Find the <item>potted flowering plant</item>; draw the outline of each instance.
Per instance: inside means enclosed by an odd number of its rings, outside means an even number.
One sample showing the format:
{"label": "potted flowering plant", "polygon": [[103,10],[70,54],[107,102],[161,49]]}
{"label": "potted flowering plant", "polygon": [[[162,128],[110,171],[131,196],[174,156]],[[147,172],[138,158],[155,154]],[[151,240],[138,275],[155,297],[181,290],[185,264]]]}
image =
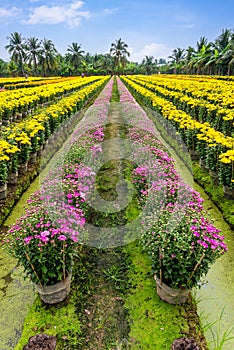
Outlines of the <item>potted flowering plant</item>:
{"label": "potted flowering plant", "polygon": [[189,186],[184,183],[175,170],[173,161],[164,150],[150,148],[158,158],[151,163],[147,159],[147,148],[145,145],[143,158],[138,150],[137,156],[139,160],[142,157],[144,161],[144,166],[139,166],[133,171],[132,176],[135,185],[139,195],[139,204],[143,207],[144,218],[142,227],[137,228],[141,234],[141,239],[143,248],[148,254],[152,262],[152,268],[157,287],[158,295],[164,300],[170,303],[176,304],[184,302],[188,299],[191,289],[201,284],[203,278],[208,272],[210,267],[227,249],[223,237],[218,229],[214,227],[207,217],[202,204],[203,200],[198,193]]}
{"label": "potted flowering plant", "polygon": [[4,186],[7,180],[8,170],[6,161],[0,159],[0,186]]}
{"label": "potted flowering plant", "polygon": [[53,304],[63,300],[68,295],[70,288],[71,275],[74,258],[77,252],[77,243],[79,238],[79,234],[83,227],[85,222],[82,210],[67,203],[56,199],[56,195],[51,199],[48,194],[46,199],[39,190],[29,202],[30,202],[25,214],[19,218],[9,231],[6,240],[8,250],[10,254],[14,256],[23,267],[26,274],[34,282],[43,301],[47,303]]}
{"label": "potted flowering plant", "polygon": [[7,181],[9,170],[9,166],[11,158],[11,155],[13,155],[19,150],[16,146],[11,144],[7,141],[3,139],[1,140],[0,141],[0,200],[6,198],[7,192]]}
{"label": "potted flowering plant", "polygon": [[[162,299],[170,303],[177,304],[186,301],[192,288],[200,286],[203,278],[208,272],[210,267],[227,249],[224,241],[224,237],[220,235],[220,230],[214,227],[210,221],[204,216],[204,212],[200,204],[195,202],[190,201],[186,204],[168,203],[162,211],[157,223],[153,226],[151,230],[143,235],[143,242],[144,248],[149,255],[152,262],[153,271],[157,285],[157,292]],[[197,199],[199,202],[199,195]]]}

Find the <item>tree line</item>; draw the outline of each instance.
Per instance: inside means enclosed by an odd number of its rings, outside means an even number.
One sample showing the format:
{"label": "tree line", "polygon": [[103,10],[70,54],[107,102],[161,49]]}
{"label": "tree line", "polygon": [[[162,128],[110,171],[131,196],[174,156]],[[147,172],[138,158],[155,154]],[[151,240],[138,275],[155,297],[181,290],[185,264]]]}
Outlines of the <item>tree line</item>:
{"label": "tree line", "polygon": [[40,40],[34,37],[25,38],[18,32],[11,33],[7,38],[9,42],[5,47],[8,52],[10,57],[10,61],[6,62],[0,59],[0,76],[36,75],[41,75],[45,76],[56,75],[64,76],[86,74],[84,75],[105,74],[152,74],[159,73],[192,74],[227,75],[234,75],[234,29],[223,29],[221,34],[216,38],[214,42],[209,42],[206,37],[201,37],[197,42],[195,47],[181,48],[174,49],[168,60],[146,55],[143,59],[141,63],[129,61],[130,55],[128,51],[128,45],[121,38],[110,44],[110,51],[105,54],[95,54],[85,53],[82,49],[80,44],[73,42],[68,46],[65,54],[61,55],[56,48],[54,43],[49,39]]}

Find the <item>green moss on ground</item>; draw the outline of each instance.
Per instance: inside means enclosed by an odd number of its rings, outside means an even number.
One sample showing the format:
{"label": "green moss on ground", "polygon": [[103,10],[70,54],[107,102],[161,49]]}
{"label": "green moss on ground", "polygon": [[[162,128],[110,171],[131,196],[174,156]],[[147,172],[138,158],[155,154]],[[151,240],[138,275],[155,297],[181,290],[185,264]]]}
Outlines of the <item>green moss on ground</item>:
{"label": "green moss on ground", "polygon": [[225,197],[223,189],[221,185],[214,184],[214,183],[210,176],[208,172],[202,170],[198,163],[194,162],[193,163],[193,173],[194,179],[204,190],[209,196],[214,203],[215,203],[222,213],[225,220],[230,226],[233,230],[234,226],[234,200],[230,200]]}
{"label": "green moss on ground", "polygon": [[113,85],[112,94],[110,101],[111,103],[115,102],[119,102],[120,100],[120,98],[118,88],[116,77],[114,77],[114,81]]}
{"label": "green moss on ground", "polygon": [[45,334],[56,336],[57,340],[57,344],[56,349],[60,350],[71,349],[76,349],[79,344],[80,327],[80,323],[77,317],[75,305],[75,298],[73,294],[67,301],[63,303],[59,306],[52,306],[48,307],[41,301],[39,297],[37,298],[27,316],[24,323],[24,328],[22,336],[19,342],[15,348],[15,350],[21,350],[27,343],[29,338],[39,333],[47,333]]}
{"label": "green moss on ground", "polygon": [[189,304],[177,305],[171,305],[161,300],[158,296],[156,290],[156,284],[151,273],[151,262],[145,253],[143,253],[140,245],[135,242],[124,248],[125,252],[129,255],[132,262],[132,267],[128,271],[128,275],[131,286],[128,295],[124,297],[125,301],[125,305],[128,310],[129,315],[130,331],[129,337],[130,349],[167,350],[171,350],[171,345],[175,339],[185,336],[191,336],[195,337],[202,347],[202,349],[207,349],[201,329],[199,320],[196,314],[196,307],[190,300]]}

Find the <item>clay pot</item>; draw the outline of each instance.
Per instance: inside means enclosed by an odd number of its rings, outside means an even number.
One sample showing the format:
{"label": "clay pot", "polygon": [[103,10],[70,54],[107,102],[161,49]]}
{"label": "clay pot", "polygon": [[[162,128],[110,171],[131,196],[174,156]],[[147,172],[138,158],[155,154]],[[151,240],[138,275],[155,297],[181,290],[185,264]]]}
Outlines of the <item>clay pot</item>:
{"label": "clay pot", "polygon": [[37,284],[35,286],[40,296],[41,300],[48,304],[54,304],[58,303],[62,301],[67,297],[70,292],[71,278],[72,274],[69,274],[65,279],[64,281],[61,281],[53,285],[43,286],[41,286]]}
{"label": "clay pot", "polygon": [[159,278],[155,275],[154,274],[154,278],[156,282],[157,289],[157,293],[158,295],[162,300],[167,302],[171,304],[176,304],[174,305],[185,303],[188,299],[190,295],[191,291],[190,289],[174,289],[170,287],[164,283],[163,282],[161,283]]}

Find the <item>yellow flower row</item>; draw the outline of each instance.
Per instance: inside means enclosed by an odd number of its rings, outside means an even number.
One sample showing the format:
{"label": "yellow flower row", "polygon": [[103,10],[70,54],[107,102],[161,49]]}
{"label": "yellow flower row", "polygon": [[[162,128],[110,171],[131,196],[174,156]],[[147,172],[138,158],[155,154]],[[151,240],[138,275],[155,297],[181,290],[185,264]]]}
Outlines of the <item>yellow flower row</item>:
{"label": "yellow flower row", "polygon": [[20,149],[16,146],[11,144],[5,140],[0,140],[0,161],[9,161],[10,159],[10,154],[13,154],[20,151]]}
{"label": "yellow flower row", "polygon": [[47,80],[59,78],[60,79],[59,75],[58,77],[27,77],[29,78],[21,77],[13,77],[5,78],[7,77],[1,78],[0,79],[0,86],[4,86],[6,84],[17,84],[23,82],[30,81],[30,82],[34,81]]}
{"label": "yellow flower row", "polygon": [[[202,75],[184,75],[167,74],[166,76],[170,78],[181,80],[181,76],[184,80],[194,81],[193,80],[197,81],[206,82],[215,82],[220,81],[229,82],[233,82],[234,80],[234,76],[222,76],[214,75],[216,76]],[[165,75],[160,75],[160,77],[165,77]]]}
{"label": "yellow flower row", "polygon": [[234,162],[234,151],[233,149],[231,150],[226,151],[228,152],[223,153],[220,155],[219,156],[220,161],[227,164],[233,162]]}
{"label": "yellow flower row", "polygon": [[147,97],[150,101],[151,105],[161,113],[163,117],[169,120],[172,120],[179,124],[179,128],[184,129],[193,130],[197,131],[197,138],[206,142],[209,146],[214,147],[218,145],[228,148],[233,149],[234,145],[234,138],[230,137],[226,137],[223,133],[212,128],[208,122],[204,123],[201,123],[195,120],[189,115],[185,112],[179,109],[172,103],[163,98],[156,95],[151,91],[144,87],[136,83],[131,79],[123,76],[122,79],[126,82],[139,94],[143,97]]}
{"label": "yellow flower row", "polygon": [[234,92],[234,82],[226,82],[215,80],[215,82],[211,81],[205,81],[184,79],[184,76],[180,76],[180,80],[173,75],[171,78],[159,76],[133,76],[134,82],[144,83],[146,87],[152,89],[152,90],[169,98],[175,98],[182,103],[184,102],[192,108],[199,107],[206,109],[208,113],[214,112],[225,120],[234,120],[234,102],[233,98]]}
{"label": "yellow flower row", "polygon": [[51,84],[43,86],[39,86],[31,88],[25,88],[14,90],[8,90],[1,92],[0,109],[0,117],[2,114],[2,118],[8,119],[12,115],[13,115],[17,112],[21,112],[25,108],[30,108],[34,105],[45,100],[52,99],[56,96],[61,95],[70,91],[76,90],[83,86],[98,80],[98,77],[88,77],[84,78],[78,77],[74,79],[69,79],[68,81]]}
{"label": "yellow flower row", "polygon": [[33,138],[35,137],[39,140],[39,132],[45,129],[44,124],[49,122],[51,118],[57,119],[59,124],[60,122],[67,113],[73,110],[77,106],[81,107],[81,106],[89,96],[100,88],[110,77],[98,77],[98,80],[87,86],[80,90],[73,93],[69,96],[63,98],[56,103],[44,109],[41,113],[33,115],[24,119],[21,123],[13,123],[12,125],[2,128],[2,134],[4,139],[0,140],[0,160],[10,161],[10,157],[9,154],[19,152],[24,144],[27,144],[31,146]]}
{"label": "yellow flower row", "polygon": [[42,79],[42,78],[34,80],[30,80],[26,79],[25,81],[21,81],[17,83],[13,83],[5,84],[4,87],[5,89],[10,90],[22,88],[27,87],[34,87],[47,84],[52,84],[60,82],[67,81],[73,79],[70,77],[51,77],[47,79],[46,78]]}

